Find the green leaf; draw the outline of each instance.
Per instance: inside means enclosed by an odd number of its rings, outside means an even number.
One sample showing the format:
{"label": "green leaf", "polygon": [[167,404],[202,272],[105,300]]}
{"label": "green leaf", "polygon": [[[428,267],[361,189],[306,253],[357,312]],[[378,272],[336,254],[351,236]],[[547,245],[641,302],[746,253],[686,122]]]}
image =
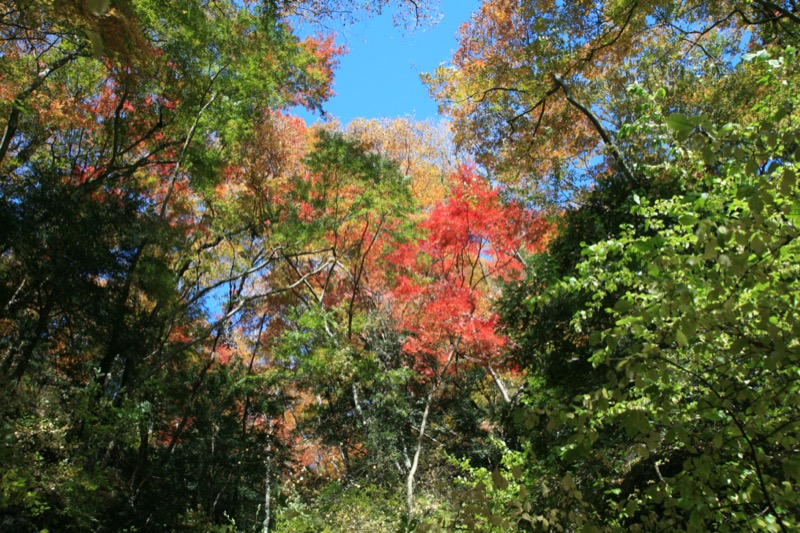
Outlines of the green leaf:
{"label": "green leaf", "polygon": [[757,160],[750,158],[746,164],[745,171],[748,175],[753,176],[757,175],[759,170],[759,164]]}
{"label": "green leaf", "polygon": [[588,341],[590,346],[596,346],[602,342],[602,336],[601,332],[597,331],[593,331],[589,336],[589,337]]}
{"label": "green leaf", "polygon": [[703,258],[708,260],[712,260],[716,258],[718,253],[717,250],[717,243],[715,239],[710,239],[705,242]]}
{"label": "green leaf", "polygon": [[686,336],[683,331],[679,330],[677,330],[676,335],[676,340],[679,345],[679,346],[684,347],[688,346],[688,340]]}
{"label": "green leaf", "polygon": [[714,146],[708,143],[702,152],[702,157],[704,162],[707,166],[712,167],[717,164],[717,153]]}
{"label": "green leaf", "polygon": [[649,456],[650,452],[647,446],[643,444],[638,444],[633,447],[633,451],[640,457],[643,459],[645,459]]}
{"label": "green leaf", "polygon": [[629,436],[635,435],[638,433],[646,433],[649,428],[649,422],[645,413],[640,410],[632,410],[623,414],[621,420],[621,424]]}
{"label": "green leaf", "polygon": [[780,189],[781,193],[788,196],[795,190],[797,186],[797,182],[796,175],[793,169],[787,167],[783,169],[783,174],[780,185]]}
{"label": "green leaf", "polygon": [[800,480],[800,462],[795,458],[791,458],[789,459],[785,459],[783,463],[783,468],[784,472],[787,476],[796,480]]}
{"label": "green leaf", "polygon": [[493,486],[494,486],[495,490],[504,490],[508,488],[509,484],[499,469],[495,469],[491,474]]}
{"label": "green leaf", "polygon": [[623,298],[618,300],[614,308],[614,311],[621,314],[627,313],[629,311],[633,308],[633,303],[630,299]]}
{"label": "green leaf", "polygon": [[87,0],[87,6],[90,12],[95,16],[100,17],[104,15],[109,11],[110,7],[111,0]]}
{"label": "green leaf", "polygon": [[666,124],[675,134],[676,138],[680,141],[686,140],[694,130],[694,125],[692,119],[684,115],[676,113],[672,113],[666,119]]}
{"label": "green leaf", "polygon": [[562,488],[567,492],[571,492],[576,491],[577,487],[571,474],[567,474],[561,481]]}
{"label": "green leaf", "polygon": [[98,34],[90,30],[86,30],[85,32],[90,41],[92,50],[94,56],[97,60],[101,60],[103,55],[104,47],[103,43]]}

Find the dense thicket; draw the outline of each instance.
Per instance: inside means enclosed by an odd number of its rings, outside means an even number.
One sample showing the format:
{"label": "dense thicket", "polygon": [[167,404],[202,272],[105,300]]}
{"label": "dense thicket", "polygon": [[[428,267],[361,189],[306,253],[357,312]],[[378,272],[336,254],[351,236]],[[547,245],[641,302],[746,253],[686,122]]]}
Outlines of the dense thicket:
{"label": "dense thicket", "polygon": [[26,2],[2,1],[0,31],[0,529],[4,531],[250,531],[547,530],[792,531],[800,520],[800,414],[798,224],[798,45],[800,12],[793,1],[770,2],[485,0],[461,30],[454,58],[424,80],[452,122],[448,127],[403,119],[305,125],[290,109],[322,109],[341,50],[330,36],[300,38],[291,25],[327,23],[340,12],[351,21],[392,7],[413,27],[434,17],[432,2],[383,1],[152,2],[145,0]]}
{"label": "dense thicket", "polygon": [[[507,286],[500,306],[517,361],[528,371],[504,457],[504,473],[495,472],[493,488],[464,493],[477,501],[478,528],[622,530],[791,530],[797,527],[798,356],[797,323],[790,310],[796,297],[797,209],[797,9],[793,3],[628,2],[608,3],[486,2],[467,29],[453,63],[428,79],[432,89],[453,116],[457,142],[473,147],[481,161],[502,176],[541,191],[536,200],[561,197],[569,206],[556,214],[558,230],[545,253],[531,259],[525,281]],[[474,469],[475,480],[487,479],[484,470]]]}

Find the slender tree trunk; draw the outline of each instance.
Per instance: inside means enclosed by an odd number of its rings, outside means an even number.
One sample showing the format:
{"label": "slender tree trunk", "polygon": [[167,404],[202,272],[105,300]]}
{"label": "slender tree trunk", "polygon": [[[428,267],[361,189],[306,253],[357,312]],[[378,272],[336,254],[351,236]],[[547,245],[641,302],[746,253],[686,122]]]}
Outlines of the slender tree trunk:
{"label": "slender tree trunk", "polygon": [[271,418],[269,421],[269,426],[268,439],[266,449],[267,454],[265,464],[265,486],[264,501],[265,517],[263,523],[263,533],[269,533],[271,514],[271,462],[272,448],[271,441],[273,424]]}
{"label": "slender tree trunk", "polygon": [[494,381],[502,396],[505,403],[509,404],[511,403],[511,399],[502,381],[491,365],[487,365],[487,369]]}
{"label": "slender tree trunk", "polygon": [[[144,480],[148,479],[147,469],[149,458],[149,448],[150,428],[149,421],[143,419],[139,421],[139,443],[136,466],[131,476],[129,503],[132,509],[135,509],[136,501],[141,488],[144,484]],[[139,481],[140,477],[143,481]]]}
{"label": "slender tree trunk", "polygon": [[33,356],[34,352],[47,328],[48,321],[50,320],[50,314],[52,310],[54,298],[48,298],[44,308],[40,310],[35,330],[32,336],[27,344],[13,373],[13,378],[17,384],[21,381],[27,369],[29,363]]}
{"label": "slender tree trunk", "polygon": [[406,482],[407,498],[407,514],[409,521],[412,517],[413,513],[415,477],[418,469],[421,453],[431,406],[435,394],[455,355],[455,348],[450,352],[445,362],[432,385],[427,397],[419,430],[415,452],[410,464]]}
{"label": "slender tree trunk", "polygon": [[413,514],[414,488],[415,477],[419,464],[423,441],[430,410],[430,408],[437,384],[434,384],[427,397],[422,419],[417,440],[417,444],[413,458],[408,472],[406,484],[407,496],[407,514],[410,520]]}

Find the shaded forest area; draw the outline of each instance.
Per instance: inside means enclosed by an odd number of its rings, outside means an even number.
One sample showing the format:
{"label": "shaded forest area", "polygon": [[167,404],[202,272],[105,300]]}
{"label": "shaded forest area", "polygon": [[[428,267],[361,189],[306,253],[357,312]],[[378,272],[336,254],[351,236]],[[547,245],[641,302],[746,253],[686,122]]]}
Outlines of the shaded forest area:
{"label": "shaded forest area", "polygon": [[436,22],[435,0],[2,0],[0,15],[0,531],[72,531],[794,531],[800,528],[800,224],[799,5],[793,0],[484,0],[461,30],[451,62],[422,77],[448,123],[393,119],[305,124],[292,110],[323,111],[342,49],[323,29],[339,19],[354,22],[389,10],[408,29]]}

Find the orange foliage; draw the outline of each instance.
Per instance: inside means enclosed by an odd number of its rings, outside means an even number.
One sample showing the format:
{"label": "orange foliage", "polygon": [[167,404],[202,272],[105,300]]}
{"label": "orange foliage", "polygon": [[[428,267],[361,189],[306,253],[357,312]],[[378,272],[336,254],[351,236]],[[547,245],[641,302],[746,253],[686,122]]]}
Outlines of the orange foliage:
{"label": "orange foliage", "polygon": [[490,302],[498,280],[509,280],[520,276],[523,265],[521,253],[542,251],[549,228],[541,216],[516,203],[503,201],[498,190],[468,167],[462,167],[450,177],[453,182],[451,195],[447,200],[436,203],[420,227],[426,236],[399,246],[389,257],[389,262],[397,267],[394,287],[390,289],[391,311],[401,328],[409,333],[404,348],[406,352],[417,357],[417,365],[422,372],[430,373],[433,360],[442,365],[452,351],[486,362],[500,354],[507,341],[503,335],[497,332],[498,318],[491,310]]}
{"label": "orange foliage", "polygon": [[[606,144],[587,116],[568,101],[553,76],[561,75],[577,100],[594,112],[612,133],[637,112],[626,91],[631,83],[638,83],[652,92],[669,85],[666,108],[670,108],[670,100],[702,103],[702,95],[695,93],[696,80],[716,73],[697,69],[708,61],[693,61],[693,54],[704,55],[703,44],[740,46],[742,33],[726,2],[690,2],[675,10],[674,24],[663,25],[660,2],[555,2],[551,0],[487,0],[458,33],[459,45],[449,65],[440,67],[431,75],[426,75],[426,83],[444,113],[452,118],[456,146],[475,154],[477,161],[506,183],[555,199],[553,195],[574,190],[610,168]],[[705,103],[713,110],[713,100]]]}
{"label": "orange foliage", "polygon": [[457,157],[451,141],[449,131],[444,123],[435,124],[429,121],[419,122],[409,118],[396,118],[392,119],[356,119],[346,126],[346,132],[363,142],[370,150],[395,163],[409,180],[412,194],[423,210],[444,199],[447,193],[447,176],[455,171]]}

